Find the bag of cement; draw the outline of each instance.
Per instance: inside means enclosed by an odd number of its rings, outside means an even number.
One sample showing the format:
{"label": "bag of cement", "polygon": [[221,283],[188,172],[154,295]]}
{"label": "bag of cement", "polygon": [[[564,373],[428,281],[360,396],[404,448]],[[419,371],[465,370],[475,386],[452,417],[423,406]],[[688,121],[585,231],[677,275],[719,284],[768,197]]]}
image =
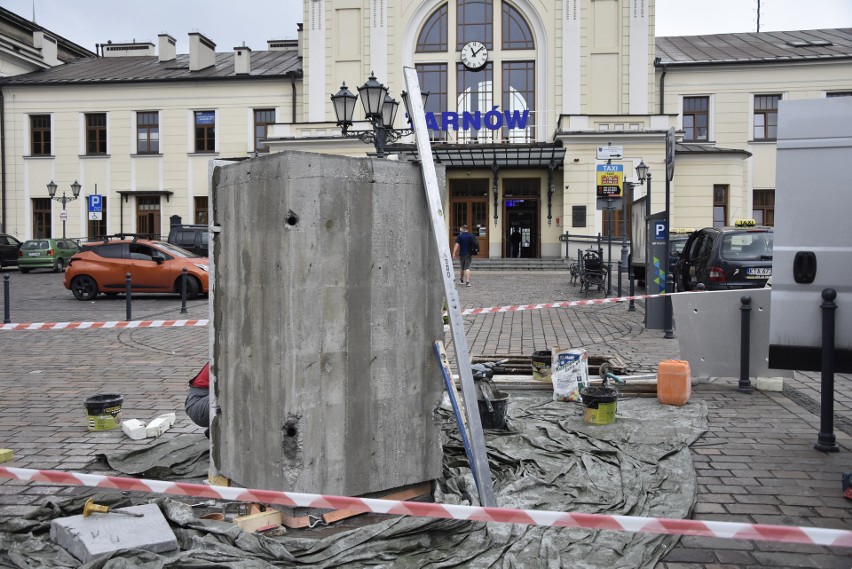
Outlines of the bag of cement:
{"label": "bag of cement", "polygon": [[553,401],[574,402],[580,400],[580,390],[589,385],[588,376],[588,352],[584,349],[562,349],[557,347],[552,350],[552,357],[551,372],[554,391],[553,396]]}

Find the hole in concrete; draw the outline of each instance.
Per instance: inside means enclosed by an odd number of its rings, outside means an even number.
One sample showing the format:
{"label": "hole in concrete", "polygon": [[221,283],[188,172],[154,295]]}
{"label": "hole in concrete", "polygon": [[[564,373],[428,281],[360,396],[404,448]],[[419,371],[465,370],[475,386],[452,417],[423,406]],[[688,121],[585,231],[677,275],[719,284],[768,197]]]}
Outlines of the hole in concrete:
{"label": "hole in concrete", "polygon": [[282,427],[282,448],[283,458],[289,462],[298,461],[300,453],[299,428],[301,417],[296,415],[291,415],[285,422]]}
{"label": "hole in concrete", "polygon": [[693,313],[698,313],[698,309],[696,308],[692,310],[695,312]]}
{"label": "hole in concrete", "polygon": [[288,215],[286,219],[286,224],[290,227],[292,227],[298,224],[299,220],[299,218],[297,214],[291,210],[289,210]]}

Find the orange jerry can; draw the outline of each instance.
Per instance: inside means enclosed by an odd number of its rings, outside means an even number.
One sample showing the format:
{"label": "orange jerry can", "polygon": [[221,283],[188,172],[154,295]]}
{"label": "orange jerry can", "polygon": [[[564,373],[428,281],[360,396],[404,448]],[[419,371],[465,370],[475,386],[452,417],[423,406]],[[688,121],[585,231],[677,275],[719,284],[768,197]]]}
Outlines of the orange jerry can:
{"label": "orange jerry can", "polygon": [[657,389],[657,398],[660,403],[668,405],[682,406],[687,403],[691,394],[691,378],[689,362],[682,360],[665,360],[660,363],[658,368]]}

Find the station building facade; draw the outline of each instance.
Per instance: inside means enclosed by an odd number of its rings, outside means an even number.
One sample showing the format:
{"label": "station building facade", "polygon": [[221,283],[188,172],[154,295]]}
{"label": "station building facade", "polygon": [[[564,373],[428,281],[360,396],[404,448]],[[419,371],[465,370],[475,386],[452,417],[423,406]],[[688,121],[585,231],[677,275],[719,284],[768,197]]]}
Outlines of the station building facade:
{"label": "station building facade", "polygon": [[[104,56],[6,79],[2,86],[7,133],[4,229],[24,239],[58,228],[59,208],[46,197],[45,185],[53,179],[62,189],[76,179],[90,195],[96,186],[107,202],[102,221],[93,226],[83,201],[71,203],[67,234],[84,238],[120,231],[166,234],[171,216],[206,222],[208,161],[212,158],[242,158],[288,149],[360,156],[375,154],[375,147],[341,133],[330,97],[345,86],[353,92],[372,75],[399,100],[404,89],[403,68],[416,68],[421,90],[430,92],[425,106],[434,160],[447,168],[448,239],[465,223],[479,235],[482,257],[508,257],[510,231],[521,230],[524,257],[557,257],[566,254],[560,235],[621,235],[628,227],[630,205],[645,195],[649,184],[638,184],[636,165],[647,164],[653,181],[651,211],[664,209],[667,135],[675,129],[674,169],[669,183],[672,227],[696,227],[730,224],[739,217],[774,223],[775,139],[779,104],[782,100],[852,95],[852,28],[656,38],[654,0],[426,0],[407,2],[380,0],[306,0],[297,41],[270,41],[265,52],[236,47],[231,53],[216,53],[214,42],[199,34],[190,34],[190,55],[175,55],[173,37],[160,35],[159,44],[112,44]],[[601,147],[622,150],[610,163],[620,166],[626,181],[625,207],[608,216],[598,209],[597,174]],[[393,159],[417,158],[412,137],[403,135],[385,148]],[[371,130],[358,107],[351,131]],[[33,117],[49,117],[49,133],[37,132]],[[404,113],[397,114],[394,128],[407,129]],[[49,148],[36,146],[34,140],[49,140]]]}

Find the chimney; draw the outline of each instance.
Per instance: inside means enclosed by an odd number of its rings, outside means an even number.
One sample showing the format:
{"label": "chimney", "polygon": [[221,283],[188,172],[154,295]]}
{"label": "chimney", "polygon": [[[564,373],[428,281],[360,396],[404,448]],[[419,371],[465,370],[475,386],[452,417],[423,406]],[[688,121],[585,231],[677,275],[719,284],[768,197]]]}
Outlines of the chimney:
{"label": "chimney", "polygon": [[215,65],[215,43],[203,35],[197,32],[188,33],[189,39],[190,71],[196,71],[205,69],[211,66]]}
{"label": "chimney", "polygon": [[33,45],[35,48],[40,50],[43,61],[50,66],[60,65],[62,63],[58,58],[58,50],[57,43],[55,39],[47,35],[42,30],[37,30],[33,32]]}
{"label": "chimney", "polygon": [[251,48],[245,46],[234,47],[235,52],[234,56],[235,68],[235,72],[237,75],[250,74],[251,70]]}
{"label": "chimney", "polygon": [[159,62],[173,61],[176,57],[176,39],[167,34],[159,34],[158,39],[159,44],[158,47]]}
{"label": "chimney", "polygon": [[114,43],[110,41],[102,45],[102,57],[124,57],[147,56],[155,56],[155,45],[150,42],[134,42],[120,43]]}
{"label": "chimney", "polygon": [[303,23],[299,22],[301,23],[297,23],[297,32],[298,54],[304,58],[303,50],[304,44],[304,40],[303,35],[304,37]]}

